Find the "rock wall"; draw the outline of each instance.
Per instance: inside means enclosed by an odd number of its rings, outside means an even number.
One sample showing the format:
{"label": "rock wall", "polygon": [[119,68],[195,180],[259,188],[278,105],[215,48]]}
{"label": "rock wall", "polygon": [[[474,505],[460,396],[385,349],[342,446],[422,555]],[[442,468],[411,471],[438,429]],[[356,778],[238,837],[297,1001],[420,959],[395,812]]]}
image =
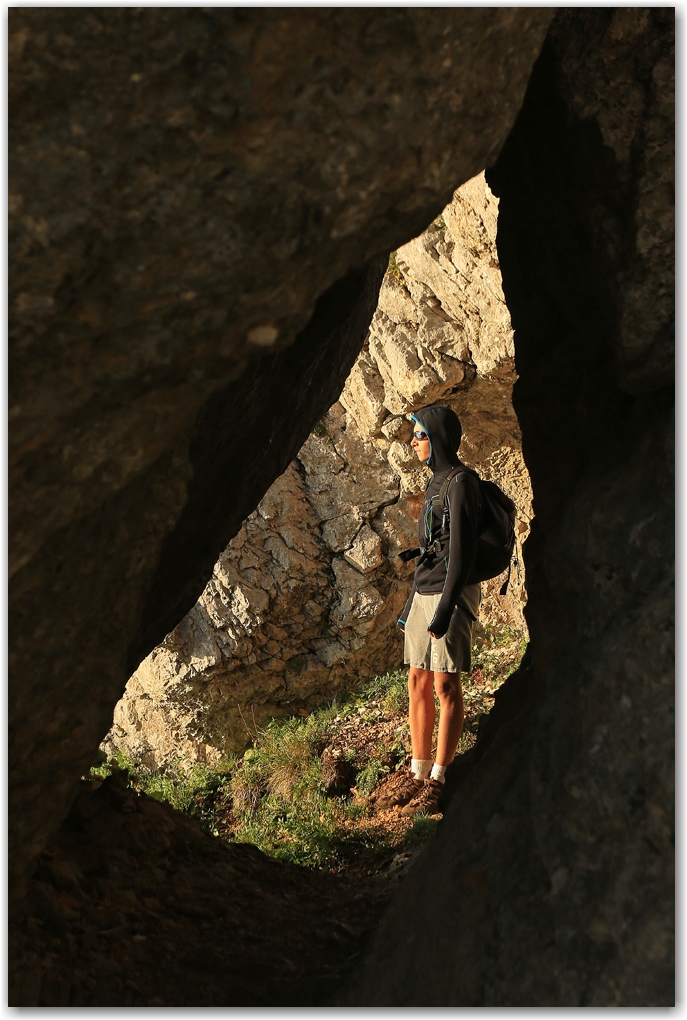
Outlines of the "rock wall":
{"label": "rock wall", "polygon": [[[13,896],[21,892],[21,876],[65,813],[134,668],[197,602],[224,547],[299,450],[312,426],[334,401],[360,349],[375,307],[381,274],[366,267],[427,227],[457,187],[494,159],[510,130],[552,13],[545,9],[24,8],[14,8],[9,15],[10,451],[10,847]],[[241,444],[233,440],[236,417],[245,431]]]}
{"label": "rock wall", "polygon": [[654,8],[560,10],[532,76],[523,109],[498,161],[486,176],[500,200],[498,246],[505,291],[513,319],[518,374],[514,397],[533,486],[536,515],[526,549],[530,654],[522,670],[504,685],[471,758],[448,771],[455,796],[437,834],[378,930],[375,943],[344,1003],[369,1006],[672,1006],[674,999],[673,399],[673,10]]}
{"label": "rock wall", "polygon": [[[498,205],[482,174],[461,187],[441,215],[421,236],[394,252],[368,336],[337,403],[324,416],[285,473],[274,484],[223,553],[197,605],[136,670],[116,708],[113,727],[103,746],[108,752],[119,746],[151,768],[179,759],[208,760],[244,746],[254,729],[269,717],[307,708],[361,683],[367,677],[402,664],[402,637],[394,625],[408,593],[414,565],[400,563],[397,553],[416,544],[416,518],[428,474],[409,446],[412,427],[405,414],[429,403],[444,402],[455,408],[466,428],[460,454],[484,476],[498,481],[518,505],[518,548],[530,529],[531,499],[528,474],[521,456],[519,427],[509,398],[515,377],[512,328],[503,295],[495,243]],[[524,574],[514,568],[507,597],[497,595],[505,575],[485,584],[481,623],[523,626]]]}

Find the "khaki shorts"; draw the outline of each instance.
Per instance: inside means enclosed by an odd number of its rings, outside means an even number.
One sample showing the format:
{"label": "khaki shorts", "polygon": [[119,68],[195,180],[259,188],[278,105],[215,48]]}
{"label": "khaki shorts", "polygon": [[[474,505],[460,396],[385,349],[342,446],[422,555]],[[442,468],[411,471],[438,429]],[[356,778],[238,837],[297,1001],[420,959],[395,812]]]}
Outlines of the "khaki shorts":
{"label": "khaki shorts", "polygon": [[[435,672],[457,673],[470,671],[473,621],[459,605],[455,608],[446,634],[441,639],[432,638],[427,629],[432,619],[441,598],[441,593],[425,595],[415,593],[404,631],[404,660],[406,665]],[[470,609],[476,618],[478,614],[481,594],[480,583],[464,587],[461,599]]]}

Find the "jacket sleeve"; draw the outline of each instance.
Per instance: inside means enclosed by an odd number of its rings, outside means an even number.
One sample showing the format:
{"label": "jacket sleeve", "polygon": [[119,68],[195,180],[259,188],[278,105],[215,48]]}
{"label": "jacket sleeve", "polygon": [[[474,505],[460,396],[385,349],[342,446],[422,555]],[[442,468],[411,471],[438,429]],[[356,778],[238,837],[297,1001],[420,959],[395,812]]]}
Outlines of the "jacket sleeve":
{"label": "jacket sleeve", "polygon": [[404,632],[405,627],[412,604],[413,599],[417,589],[415,580],[414,579],[411,590],[407,601],[397,622],[397,626]]}
{"label": "jacket sleeve", "polygon": [[447,575],[442,595],[428,630],[440,637],[444,636],[448,628],[452,614],[473,567],[476,558],[479,518],[479,484],[476,478],[467,472],[462,472],[450,482],[447,494],[450,514],[450,530]]}

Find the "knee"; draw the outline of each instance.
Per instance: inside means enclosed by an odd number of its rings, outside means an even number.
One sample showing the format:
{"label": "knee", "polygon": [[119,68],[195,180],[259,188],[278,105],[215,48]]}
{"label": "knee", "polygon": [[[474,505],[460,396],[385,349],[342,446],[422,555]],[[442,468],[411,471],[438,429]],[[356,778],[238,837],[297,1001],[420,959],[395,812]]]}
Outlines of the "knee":
{"label": "knee", "polygon": [[432,672],[414,667],[409,670],[408,683],[408,689],[410,697],[424,693],[431,688],[433,675]]}
{"label": "knee", "polygon": [[462,695],[459,674],[435,674],[434,679],[434,685],[437,695],[441,701],[455,701],[462,700]]}

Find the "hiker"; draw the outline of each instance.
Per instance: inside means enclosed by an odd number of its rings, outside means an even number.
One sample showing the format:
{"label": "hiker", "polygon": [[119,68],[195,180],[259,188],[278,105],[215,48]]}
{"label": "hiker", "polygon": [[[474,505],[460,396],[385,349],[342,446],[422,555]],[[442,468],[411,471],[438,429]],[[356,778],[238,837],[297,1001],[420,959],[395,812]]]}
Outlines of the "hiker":
{"label": "hiker", "polygon": [[[475,473],[463,467],[457,454],[463,432],[457,415],[448,407],[430,406],[410,416],[416,426],[411,443],[419,460],[429,466],[433,473],[427,487],[417,530],[423,553],[417,561],[412,589],[397,625],[404,631],[404,661],[409,667],[409,719],[412,749],[411,771],[399,772],[397,781],[377,803],[383,809],[401,805],[403,815],[439,812],[446,768],[452,761],[463,729],[464,713],[460,673],[470,669],[473,623],[477,618],[482,586],[471,577],[476,558],[480,509],[480,481]],[[436,758],[431,757],[435,712],[434,690],[438,696],[440,708]],[[404,558],[422,550],[416,549]]]}

